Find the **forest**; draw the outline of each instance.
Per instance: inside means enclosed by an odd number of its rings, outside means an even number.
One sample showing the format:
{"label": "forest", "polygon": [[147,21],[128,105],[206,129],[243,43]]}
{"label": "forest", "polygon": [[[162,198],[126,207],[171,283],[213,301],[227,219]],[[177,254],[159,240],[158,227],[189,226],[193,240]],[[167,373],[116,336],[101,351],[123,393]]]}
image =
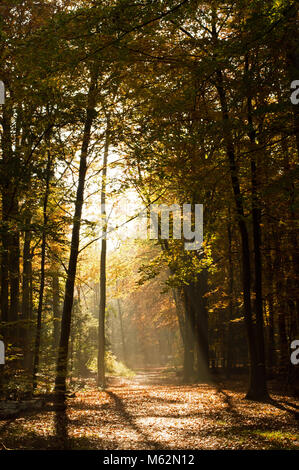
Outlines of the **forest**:
{"label": "forest", "polygon": [[299,157],[299,48],[297,0],[42,0],[3,0],[0,7],[0,450],[106,449],[298,449],[299,343],[298,161]]}

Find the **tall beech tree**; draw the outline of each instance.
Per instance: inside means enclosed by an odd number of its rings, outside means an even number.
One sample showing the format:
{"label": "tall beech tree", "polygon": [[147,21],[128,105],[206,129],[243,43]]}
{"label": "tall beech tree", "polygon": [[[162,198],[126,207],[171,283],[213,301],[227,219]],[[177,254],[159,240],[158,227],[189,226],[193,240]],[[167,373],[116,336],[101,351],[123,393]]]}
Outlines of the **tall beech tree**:
{"label": "tall beech tree", "polygon": [[84,201],[84,190],[87,167],[87,163],[88,151],[90,143],[92,126],[95,116],[95,112],[97,92],[97,86],[99,71],[99,64],[95,64],[90,71],[90,81],[87,98],[86,114],[81,148],[78,181],[75,204],[75,212],[74,212],[70,254],[65,289],[61,323],[61,331],[57,363],[55,385],[55,391],[59,399],[63,400],[65,398],[66,388],[67,364],[71,323],[71,317],[73,304],[75,281],[79,248],[82,209]]}

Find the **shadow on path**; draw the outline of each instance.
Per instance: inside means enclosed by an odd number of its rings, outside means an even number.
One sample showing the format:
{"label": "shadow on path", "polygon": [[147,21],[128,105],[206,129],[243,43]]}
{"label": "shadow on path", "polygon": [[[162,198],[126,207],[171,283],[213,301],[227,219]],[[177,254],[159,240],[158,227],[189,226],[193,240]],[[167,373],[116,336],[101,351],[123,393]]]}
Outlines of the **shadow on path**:
{"label": "shadow on path", "polygon": [[155,441],[149,438],[148,434],[143,431],[135,422],[132,416],[126,409],[123,401],[118,395],[111,391],[106,390],[107,395],[114,401],[115,408],[118,413],[125,421],[128,426],[129,426],[142,437],[145,444],[151,449],[157,450],[166,449],[162,444]]}
{"label": "shadow on path", "polygon": [[299,419],[299,412],[296,410],[288,408],[289,407],[284,406],[284,404],[288,404],[290,406],[295,406],[296,408],[296,405],[286,402],[283,404],[273,399],[269,401],[269,405],[270,404],[278,409],[282,410],[287,412],[293,416],[298,423]]}
{"label": "shadow on path", "polygon": [[233,406],[232,401],[232,397],[219,386],[219,384],[216,385],[217,393],[221,395],[224,403],[225,403],[226,407],[226,411],[227,411],[236,418],[240,417],[240,415],[236,408]]}
{"label": "shadow on path", "polygon": [[[274,399],[270,399],[265,403],[283,411],[285,411],[294,417],[296,421],[299,421],[299,412],[296,410],[299,408],[296,404],[289,402],[285,402],[281,403]],[[232,403],[232,397],[223,390],[222,389],[218,383],[217,388],[217,393],[221,394],[223,396],[223,400],[226,405],[227,405],[227,409],[230,413],[236,417],[240,416],[240,415]],[[290,408],[288,407],[293,407],[296,409]]]}

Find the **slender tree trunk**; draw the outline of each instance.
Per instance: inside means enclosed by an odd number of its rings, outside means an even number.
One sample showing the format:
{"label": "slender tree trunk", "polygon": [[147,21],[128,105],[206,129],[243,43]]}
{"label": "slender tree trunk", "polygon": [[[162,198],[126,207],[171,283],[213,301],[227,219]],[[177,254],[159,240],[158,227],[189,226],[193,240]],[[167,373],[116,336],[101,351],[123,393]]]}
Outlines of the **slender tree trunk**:
{"label": "slender tree trunk", "polygon": [[74,289],[78,256],[82,210],[84,199],[84,190],[87,167],[87,161],[88,149],[90,141],[91,131],[92,124],[95,116],[95,105],[96,101],[95,97],[98,72],[97,69],[92,75],[88,95],[88,103],[81,150],[79,173],[79,178],[77,190],[73,223],[71,243],[71,248],[65,288],[65,293],[62,313],[61,328],[58,357],[57,361],[55,385],[55,392],[59,401],[65,401],[66,386],[67,368],[68,353],[72,311],[74,294]]}
{"label": "slender tree trunk", "polygon": [[[3,168],[5,172],[2,185],[2,203],[3,235],[2,240],[4,256],[3,263],[3,271],[4,275],[3,286],[3,296],[8,296],[9,300],[3,299],[3,310],[7,309],[7,314],[8,321],[13,323],[8,329],[8,337],[13,343],[17,342],[17,334],[18,328],[17,324],[19,309],[20,255],[20,246],[18,222],[19,210],[18,195],[13,180],[19,172],[18,145],[13,151],[12,134],[12,110],[4,106],[2,123],[3,129],[2,143],[3,157]],[[16,125],[18,131],[19,125],[19,114]]]}
{"label": "slender tree trunk", "polygon": [[184,286],[184,299],[186,316],[185,319],[185,344],[186,346],[184,350],[183,378],[184,382],[190,382],[194,377],[194,352],[195,342],[194,325],[195,327],[194,311],[191,304],[189,289],[189,286]]}
{"label": "slender tree trunk", "polygon": [[198,299],[197,307],[198,315],[198,326],[198,335],[199,351],[197,376],[198,380],[205,381],[210,381],[209,364],[209,344],[208,321],[208,315],[207,302],[205,296],[207,292],[208,288],[207,282],[208,278],[207,279],[208,274],[207,270],[203,270],[199,276],[198,286],[196,287],[196,291]]}
{"label": "slender tree trunk", "polygon": [[179,289],[177,288],[173,288],[172,290],[173,296],[175,303],[179,327],[183,343],[184,341],[183,337],[184,335],[185,323],[185,319],[186,315],[184,311],[183,303],[182,299],[182,295]]}
{"label": "slender tree trunk", "polygon": [[181,290],[176,287],[172,289],[173,297],[175,302],[176,310],[178,321],[180,333],[182,341],[183,351],[183,355],[184,359],[183,364],[183,375],[185,378],[188,374],[186,370],[185,369],[187,362],[186,357],[187,359],[187,348],[188,346],[186,342],[186,313]]}
{"label": "slender tree trunk", "polygon": [[20,337],[22,342],[23,350],[23,364],[25,369],[30,371],[32,367],[30,363],[30,336],[29,332],[30,328],[30,310],[31,312],[30,303],[30,281],[32,268],[31,265],[32,264],[30,246],[31,245],[32,233],[30,229],[31,221],[31,215],[26,216],[25,223],[26,231],[25,229],[23,252],[23,264],[22,287],[22,303],[21,307],[22,319],[22,326],[20,329]]}
{"label": "slender tree trunk", "polygon": [[15,326],[13,328],[13,337],[16,342],[17,336],[18,327],[17,323],[19,316],[19,296],[20,274],[20,241],[19,230],[16,224],[19,214],[18,199],[16,194],[10,206],[10,217],[14,222],[15,227],[11,229],[9,235],[9,270],[10,292],[10,302],[9,315],[10,321],[15,322]]}
{"label": "slender tree trunk", "polygon": [[186,301],[186,295],[177,288],[173,288],[173,294],[175,302],[178,320],[182,340],[183,348],[183,380],[187,382],[191,380],[194,374],[193,363],[194,362],[191,329],[190,324],[190,320],[188,316]]}
{"label": "slender tree trunk", "polygon": [[[264,330],[263,307],[262,282],[262,267],[261,244],[261,212],[259,196],[259,187],[257,163],[258,151],[256,140],[256,133],[254,127],[252,115],[252,99],[249,92],[247,100],[247,104],[249,131],[249,135],[251,150],[251,183],[252,205],[252,220],[253,230],[255,283],[254,285],[255,299],[254,303],[255,307],[256,329],[256,341],[258,366],[261,385],[264,383],[265,390],[264,392],[266,397],[267,395],[265,359]],[[248,71],[248,58],[247,56],[246,61],[247,73]],[[248,84],[248,90],[250,90],[250,86]]]}
{"label": "slender tree trunk", "polygon": [[118,297],[117,301],[118,309],[118,313],[120,325],[120,329],[122,342],[123,358],[125,364],[127,364],[127,360],[126,347],[124,331],[123,322],[123,317],[121,307],[120,300]]}
{"label": "slender tree trunk", "polygon": [[2,212],[3,216],[2,225],[2,235],[1,239],[2,243],[1,250],[1,320],[4,324],[8,322],[9,297],[9,281],[8,276],[9,278],[8,269],[8,245],[7,228],[4,226],[5,224],[3,209],[3,196],[2,198]]}
{"label": "slender tree trunk", "polygon": [[223,82],[223,76],[221,70],[216,70],[217,84],[217,89],[220,101],[222,113],[224,138],[229,165],[233,192],[235,201],[241,239],[242,255],[242,265],[244,313],[248,341],[250,364],[250,379],[249,388],[246,398],[259,400],[268,399],[265,373],[264,372],[264,364],[259,365],[257,352],[256,339],[252,315],[251,302],[251,279],[250,256],[248,232],[246,227],[243,200],[241,192],[236,163],[235,152],[230,128],[229,117],[226,95]]}
{"label": "slender tree trunk", "polygon": [[100,274],[100,295],[99,314],[98,337],[98,378],[97,382],[99,387],[105,388],[106,383],[105,378],[105,322],[106,300],[106,240],[102,239],[101,246]]}
{"label": "slender tree trunk", "polygon": [[[287,20],[285,23],[286,27],[285,36],[285,49],[286,65],[288,76],[289,76],[290,84],[294,81],[299,79],[299,48],[298,29],[299,25],[298,14],[298,4],[297,6],[294,1],[293,7],[287,10]],[[297,149],[297,154],[299,158],[299,105],[292,105],[293,117],[293,126]]]}
{"label": "slender tree trunk", "polygon": [[58,271],[54,267],[54,270],[52,274],[52,292],[53,298],[52,296],[53,314],[53,351],[55,355],[57,352],[58,347],[59,343],[60,321],[60,314],[59,281],[59,275]]}
{"label": "slender tree trunk", "polygon": [[[288,193],[288,211],[289,215],[288,226],[288,235],[290,251],[288,250],[290,254],[287,254],[288,262],[292,268],[292,275],[287,277],[286,282],[287,296],[287,300],[289,308],[290,324],[291,325],[290,340],[296,339],[299,331],[299,301],[297,293],[297,286],[299,278],[299,262],[298,237],[296,205],[296,193],[295,178],[290,177],[286,185],[286,189]],[[282,149],[284,157],[284,171],[287,176],[291,171],[291,170],[296,168],[296,162],[292,167],[290,162],[289,153],[286,140],[283,137],[282,142]]]}
{"label": "slender tree trunk", "polygon": [[227,369],[227,376],[229,376],[232,366],[232,336],[231,321],[233,320],[234,302],[233,296],[234,286],[234,268],[232,256],[232,230],[231,211],[229,206],[228,213],[228,228],[227,226],[228,234],[228,283],[229,281],[228,290],[229,299],[228,314],[226,332],[226,339],[227,361],[226,367]]}
{"label": "slender tree trunk", "polygon": [[274,325],[275,321],[274,312],[274,303],[273,299],[274,295],[273,293],[274,289],[273,274],[273,269],[274,269],[271,257],[269,236],[267,235],[265,240],[266,260],[266,276],[267,294],[266,299],[268,306],[268,331],[267,354],[267,361],[269,371],[272,376],[276,363],[276,353],[275,342]]}
{"label": "slender tree trunk", "polygon": [[275,251],[274,270],[277,274],[276,279],[276,294],[277,316],[278,331],[279,345],[279,372],[286,377],[287,366],[289,359],[289,350],[287,334],[285,320],[286,307],[285,294],[284,276],[283,263],[283,256],[281,252],[279,240],[279,234],[275,232],[274,236],[275,242]]}
{"label": "slender tree trunk", "polygon": [[102,177],[101,200],[101,211],[103,227],[101,245],[100,275],[100,294],[99,317],[98,339],[99,343],[98,348],[98,386],[104,388],[106,384],[105,375],[105,324],[106,302],[106,263],[107,241],[106,236],[107,230],[106,207],[105,209],[106,199],[106,188],[107,168],[109,148],[109,117],[107,117],[107,127],[106,132],[103,165]]}
{"label": "slender tree trunk", "polygon": [[197,360],[196,365],[196,378],[200,381],[206,381],[210,379],[209,368],[209,355],[208,332],[208,319],[206,306],[204,297],[203,296],[207,289],[206,277],[207,273],[204,270],[199,276],[196,284],[190,284],[187,288],[191,311],[191,326],[194,333]]}
{"label": "slender tree trunk", "polygon": [[37,314],[37,320],[34,353],[33,376],[33,390],[35,390],[38,382],[37,377],[40,359],[40,352],[41,334],[42,320],[43,300],[44,296],[45,276],[46,249],[46,245],[48,216],[47,212],[50,187],[51,165],[51,157],[49,149],[48,152],[48,156],[46,172],[46,184],[44,200],[43,207],[43,229],[42,233],[41,254],[41,270],[40,279],[39,296]]}
{"label": "slender tree trunk", "polygon": [[[12,159],[12,149],[11,126],[11,112],[6,105],[3,108],[2,126],[3,130],[1,142],[3,155],[2,160],[1,185],[2,201],[2,213],[1,236],[2,247],[1,254],[1,316],[2,322],[7,323],[9,320],[9,229],[9,218],[12,184],[10,180],[10,167]],[[3,328],[3,333],[6,340],[8,333],[7,328]]]}
{"label": "slender tree trunk", "polygon": [[[287,39],[286,48],[287,69],[290,81],[291,82],[299,79],[299,51],[298,28],[299,24],[298,15],[298,2],[294,2],[291,8],[286,11],[288,11],[289,19],[286,23],[286,35]],[[297,237],[297,232],[293,230],[292,241],[294,247],[293,256],[292,256],[294,263],[295,281],[291,281],[292,284],[295,284],[299,277],[299,261]],[[293,128],[296,141],[297,155],[299,158],[299,105],[292,104],[293,118]],[[291,339],[295,337],[298,333],[299,325],[299,302],[297,298],[295,307],[291,313]],[[296,381],[296,372],[290,361],[289,364],[290,372],[293,376],[292,380]],[[297,381],[298,379],[298,370],[297,372]]]}

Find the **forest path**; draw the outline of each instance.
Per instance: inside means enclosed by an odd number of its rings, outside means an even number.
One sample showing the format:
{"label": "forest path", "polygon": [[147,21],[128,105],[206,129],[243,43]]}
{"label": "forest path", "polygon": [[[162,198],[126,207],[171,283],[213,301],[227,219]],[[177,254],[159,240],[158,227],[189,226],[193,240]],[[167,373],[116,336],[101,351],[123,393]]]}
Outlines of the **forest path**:
{"label": "forest path", "polygon": [[265,404],[250,402],[243,399],[245,390],[235,382],[221,387],[207,384],[179,384],[175,375],[169,374],[164,370],[154,369],[138,371],[133,379],[110,378],[107,389],[103,391],[96,388],[92,380],[76,393],[76,397],[68,400],[67,412],[56,412],[50,409],[34,414],[24,415],[13,421],[0,422],[0,442],[5,448],[16,449],[147,449],[283,449],[299,448],[299,438],[297,423],[298,404],[289,398],[275,397],[277,402],[273,404]]}
{"label": "forest path", "polygon": [[135,370],[135,375],[131,378],[108,376],[108,387],[115,387],[125,385],[140,385],[144,386],[169,384],[173,385],[181,383],[174,369],[170,369],[163,367],[149,367]]}

